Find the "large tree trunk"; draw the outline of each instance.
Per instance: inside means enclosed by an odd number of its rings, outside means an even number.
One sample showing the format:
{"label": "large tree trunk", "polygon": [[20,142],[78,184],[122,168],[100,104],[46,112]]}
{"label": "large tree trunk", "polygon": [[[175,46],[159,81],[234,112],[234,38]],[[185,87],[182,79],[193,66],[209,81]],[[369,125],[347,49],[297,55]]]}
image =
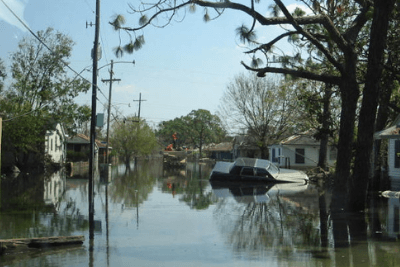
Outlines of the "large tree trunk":
{"label": "large tree trunk", "polygon": [[262,144],[260,148],[261,152],[261,159],[265,159],[268,160],[269,158],[269,150],[268,146],[264,145],[266,144],[264,142],[263,145]]}
{"label": "large tree trunk", "polygon": [[358,97],[359,99],[359,89],[356,78],[356,68],[355,70],[356,60],[354,60],[353,64],[349,64],[346,79],[341,85],[340,89],[342,97],[340,126],[339,135],[338,150],[337,163],[334,183],[333,188],[333,197],[331,205],[332,212],[337,211],[341,211],[347,208],[348,182],[350,178],[350,169],[352,159],[355,119]]}
{"label": "large tree trunk", "polygon": [[324,132],[322,135],[320,142],[320,150],[319,154],[318,167],[319,167],[324,170],[328,169],[327,168],[327,161],[328,143],[328,138],[329,138],[328,134]]}
{"label": "large tree trunk", "polygon": [[351,181],[350,188],[351,193],[349,198],[350,209],[353,211],[359,211],[365,209],[366,193],[369,179],[372,177],[371,166],[371,160],[373,144],[373,136],[375,129],[375,120],[379,96],[379,92],[382,70],[382,62],[386,40],[390,15],[394,5],[395,1],[391,0],[384,1],[378,0],[374,0],[374,15],[371,28],[370,39],[368,62],[368,66],[362,104],[360,112],[357,143],[353,177]]}
{"label": "large tree trunk", "polygon": [[323,169],[327,169],[327,160],[328,144],[330,128],[329,122],[330,124],[330,104],[331,94],[332,96],[331,87],[333,87],[329,84],[326,84],[323,101],[322,127],[320,137],[320,150],[319,155],[318,166]]}

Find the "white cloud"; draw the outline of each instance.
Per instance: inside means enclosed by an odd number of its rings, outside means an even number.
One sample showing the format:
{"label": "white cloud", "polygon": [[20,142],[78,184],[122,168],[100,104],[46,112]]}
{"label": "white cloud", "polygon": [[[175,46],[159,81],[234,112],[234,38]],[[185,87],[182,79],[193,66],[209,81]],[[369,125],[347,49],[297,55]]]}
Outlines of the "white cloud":
{"label": "white cloud", "polygon": [[131,94],[134,90],[135,86],[131,84],[128,85],[116,86],[115,92],[122,93],[126,93]]}
{"label": "white cloud", "polygon": [[14,15],[4,4],[5,3],[15,14],[22,21],[27,25],[28,25],[26,21],[25,21],[23,17],[26,5],[27,5],[27,1],[21,0],[2,0],[5,2],[0,2],[0,19],[16,27],[25,32],[28,30],[22,25],[22,24]]}
{"label": "white cloud", "polygon": [[306,14],[307,15],[311,15],[313,14],[311,10],[311,9],[304,5],[298,4],[291,4],[286,7],[289,12],[292,13],[293,13],[296,8],[299,8],[303,10]]}

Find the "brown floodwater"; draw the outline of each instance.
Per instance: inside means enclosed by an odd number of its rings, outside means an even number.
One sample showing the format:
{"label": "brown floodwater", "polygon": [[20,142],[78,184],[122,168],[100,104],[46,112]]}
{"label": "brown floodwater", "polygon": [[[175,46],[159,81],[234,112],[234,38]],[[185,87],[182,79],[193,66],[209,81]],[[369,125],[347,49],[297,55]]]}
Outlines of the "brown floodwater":
{"label": "brown floodwater", "polygon": [[161,160],[139,161],[128,170],[123,166],[114,166],[112,170],[112,182],[106,183],[96,179],[94,187],[94,238],[89,241],[88,202],[88,181],[84,179],[73,179],[60,172],[47,177],[19,177],[2,182],[2,211],[0,215],[0,239],[58,236],[85,235],[84,245],[32,250],[22,253],[13,253],[0,256],[0,266],[199,266],[384,266],[400,266],[400,245],[397,240],[400,232],[400,200],[390,195],[369,200],[367,212],[360,214],[331,214],[329,210],[330,193],[314,184],[289,184],[246,186],[211,184],[208,179],[212,166],[208,164],[190,163],[184,168],[176,170],[164,169]]}

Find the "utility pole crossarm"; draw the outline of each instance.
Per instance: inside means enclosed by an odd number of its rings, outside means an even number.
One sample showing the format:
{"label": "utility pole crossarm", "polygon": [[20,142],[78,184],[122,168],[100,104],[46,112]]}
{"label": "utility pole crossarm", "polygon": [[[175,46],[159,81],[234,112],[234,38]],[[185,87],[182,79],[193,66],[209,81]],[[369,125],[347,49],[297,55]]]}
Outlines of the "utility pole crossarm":
{"label": "utility pole crossarm", "polygon": [[122,80],[120,79],[102,79],[102,82],[106,83],[107,82],[118,82]]}

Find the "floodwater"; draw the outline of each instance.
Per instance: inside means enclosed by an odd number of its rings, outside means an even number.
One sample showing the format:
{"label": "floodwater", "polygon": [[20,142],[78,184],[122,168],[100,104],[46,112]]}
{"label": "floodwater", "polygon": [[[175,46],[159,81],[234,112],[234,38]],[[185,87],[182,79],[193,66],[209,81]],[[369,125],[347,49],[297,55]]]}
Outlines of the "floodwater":
{"label": "floodwater", "polygon": [[3,210],[0,214],[0,239],[34,237],[85,235],[84,245],[40,250],[0,256],[0,266],[177,266],[377,266],[400,266],[400,245],[397,240],[400,229],[400,199],[379,197],[370,202],[368,211],[363,216],[351,214],[329,214],[329,193],[313,184],[283,184],[271,186],[239,187],[208,183],[211,166],[203,164],[190,163],[182,170],[163,170],[162,161],[148,161],[140,161],[127,172],[123,166],[117,166],[112,169],[113,180],[109,183],[95,181],[95,227],[93,240],[89,240],[87,180],[65,178],[65,174],[59,172],[45,179],[27,178],[24,183],[17,179],[2,184],[2,204]]}

